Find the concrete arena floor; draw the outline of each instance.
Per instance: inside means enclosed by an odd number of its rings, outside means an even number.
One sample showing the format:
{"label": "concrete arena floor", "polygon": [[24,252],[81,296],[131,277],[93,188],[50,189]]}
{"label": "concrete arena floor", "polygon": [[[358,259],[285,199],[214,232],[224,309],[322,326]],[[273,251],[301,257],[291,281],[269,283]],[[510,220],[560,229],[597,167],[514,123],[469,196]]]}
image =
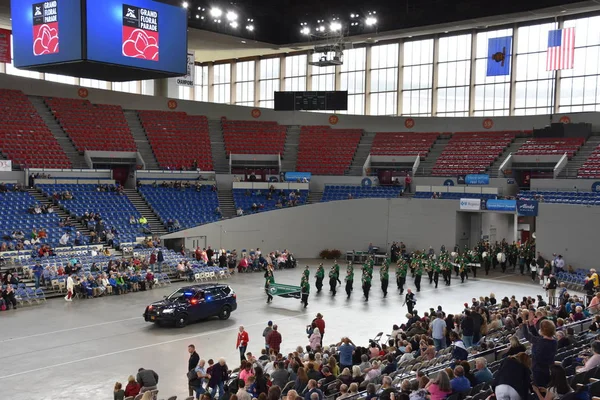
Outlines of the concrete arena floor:
{"label": "concrete arena floor", "polygon": [[[147,304],[163,297],[184,284],[177,284],[151,291],[98,299],[65,302],[61,299],[53,299],[44,304],[0,313],[0,385],[3,399],[20,400],[52,400],[66,398],[112,400],[112,389],[116,380],[126,384],[128,375],[135,374],[140,367],[153,369],[160,375],[159,398],[177,395],[179,399],[187,397],[187,344],[195,344],[202,359],[226,357],[231,368],[236,367],[239,361],[235,345],[238,326],[245,325],[250,337],[249,350],[258,354],[263,345],[262,330],[270,319],[277,323],[283,337],[282,350],[289,353],[297,346],[309,344],[304,329],[319,311],[326,321],[325,343],[334,343],[347,334],[356,344],[363,345],[379,331],[389,333],[393,324],[403,322],[407,307],[402,307],[403,298],[395,291],[395,282],[391,282],[388,297],[384,300],[379,284],[379,276],[376,270],[369,303],[364,302],[359,282],[360,270],[357,274],[352,299],[347,300],[342,286],[334,299],[325,287],[321,295],[315,295],[314,274],[318,261],[311,260],[311,294],[308,308],[304,310],[297,299],[276,298],[269,306],[262,289],[264,281],[262,273],[236,274],[227,281],[238,295],[238,308],[226,322],[214,319],[190,325],[183,329],[161,328],[145,322],[141,316]],[[495,274],[487,278],[480,276],[461,285],[455,278],[451,287],[440,285],[437,290],[423,278],[422,291],[417,296],[417,309],[421,311],[440,305],[448,312],[461,312],[463,303],[473,298],[494,292],[497,298],[513,295],[520,296],[543,294],[543,290],[526,277]],[[299,285],[302,268],[275,272],[277,283]],[[415,288],[411,281],[407,287]]]}

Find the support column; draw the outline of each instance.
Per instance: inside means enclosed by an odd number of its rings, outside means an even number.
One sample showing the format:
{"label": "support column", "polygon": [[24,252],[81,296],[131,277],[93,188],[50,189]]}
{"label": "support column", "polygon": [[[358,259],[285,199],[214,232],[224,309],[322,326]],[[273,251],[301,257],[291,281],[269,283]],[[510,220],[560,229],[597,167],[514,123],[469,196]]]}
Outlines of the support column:
{"label": "support column", "polygon": [[401,40],[399,44],[398,51],[398,62],[397,85],[397,110],[396,115],[398,116],[402,115],[403,107],[403,96],[402,92],[403,86],[403,75],[404,55],[403,50],[404,46],[404,42]]}
{"label": "support column", "polygon": [[516,46],[518,42],[518,25],[514,23],[513,28],[513,36],[511,53],[510,80],[510,85],[509,108],[509,115],[514,115],[516,98],[516,69],[517,65]]}
{"label": "support column", "polygon": [[237,62],[232,62],[230,65],[230,104],[234,104],[236,103],[237,91],[236,89],[237,85]]}
{"label": "support column", "polygon": [[433,39],[434,41],[433,52],[433,60],[432,83],[432,116],[436,116],[437,114],[438,83],[439,73],[439,64],[438,66],[439,58],[439,36],[437,36]]}
{"label": "support column", "polygon": [[370,115],[371,109],[370,111],[371,88],[371,68],[372,64],[371,60],[372,50],[372,46],[367,46],[365,55],[366,59],[365,74],[365,94],[364,115]]}
{"label": "support column", "polygon": [[179,99],[179,88],[174,79],[170,79],[166,78],[167,79],[154,79],[154,96]]}
{"label": "support column", "polygon": [[208,102],[214,102],[214,63],[212,63],[208,65]]}
{"label": "support column", "polygon": [[254,81],[254,106],[257,107],[259,106],[260,90],[260,76],[261,72],[260,59],[255,60]]}
{"label": "support column", "polygon": [[475,30],[473,30],[472,33],[471,47],[470,68],[469,98],[469,104],[468,115],[473,117],[475,105],[475,91],[476,69],[476,64],[477,34]]}

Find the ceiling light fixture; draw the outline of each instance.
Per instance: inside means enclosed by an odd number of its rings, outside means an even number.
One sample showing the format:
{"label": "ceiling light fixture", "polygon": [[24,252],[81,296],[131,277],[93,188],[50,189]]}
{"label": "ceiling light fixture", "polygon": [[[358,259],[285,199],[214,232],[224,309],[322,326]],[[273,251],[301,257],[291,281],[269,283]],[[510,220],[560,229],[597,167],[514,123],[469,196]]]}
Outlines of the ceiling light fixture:
{"label": "ceiling light fixture", "polygon": [[341,23],[337,22],[333,22],[330,24],[330,28],[332,32],[336,32],[340,31],[342,27]]}
{"label": "ceiling light fixture", "polygon": [[214,7],[215,8],[211,8],[210,13],[211,16],[215,18],[217,18],[221,16],[222,14],[222,10],[218,8]]}
{"label": "ceiling light fixture", "polygon": [[184,8],[188,8],[189,5],[187,1],[185,1],[182,3],[182,7]]}
{"label": "ceiling light fixture", "polygon": [[227,20],[231,22],[237,20],[238,16],[236,13],[232,11],[228,11],[226,15]]}
{"label": "ceiling light fixture", "polygon": [[230,26],[235,29],[236,28],[238,27],[238,23],[236,21],[232,21],[231,23],[230,21]]}
{"label": "ceiling light fixture", "polygon": [[309,35],[310,33],[310,28],[306,26],[305,27],[301,29],[301,33],[305,35]]}
{"label": "ceiling light fixture", "polygon": [[377,19],[374,17],[369,16],[369,17],[366,18],[365,22],[367,26],[372,26],[376,24],[377,24]]}
{"label": "ceiling light fixture", "polygon": [[252,25],[248,25],[247,24],[246,29],[251,32],[254,30],[254,26]]}

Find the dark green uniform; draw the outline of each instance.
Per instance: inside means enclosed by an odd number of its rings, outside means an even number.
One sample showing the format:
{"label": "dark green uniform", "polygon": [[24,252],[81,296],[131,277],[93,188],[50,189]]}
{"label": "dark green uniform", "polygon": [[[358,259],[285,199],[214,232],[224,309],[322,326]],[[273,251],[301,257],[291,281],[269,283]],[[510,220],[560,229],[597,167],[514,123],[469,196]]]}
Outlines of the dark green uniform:
{"label": "dark green uniform", "polygon": [[417,292],[420,292],[422,274],[423,274],[424,267],[423,262],[424,264],[424,260],[422,259],[423,255],[417,255],[415,260],[414,263],[414,275],[415,273],[414,281]]}
{"label": "dark green uniform", "polygon": [[267,270],[265,273],[265,291],[267,295],[267,303],[270,303],[273,299],[273,297],[270,292],[270,288],[271,284],[275,283],[274,277],[271,271]]}
{"label": "dark green uniform", "polygon": [[389,259],[385,259],[383,266],[380,268],[380,272],[381,288],[384,295],[384,299],[387,295],[387,291],[389,282]]}
{"label": "dark green uniform", "polygon": [[318,293],[322,290],[324,277],[324,268],[322,264],[320,264],[316,272],[315,276],[316,280],[316,284],[315,285],[317,289],[317,293]]}
{"label": "dark green uniform", "polygon": [[368,301],[369,294],[371,286],[372,276],[366,270],[366,273],[363,273],[362,280],[362,284],[363,292],[365,299],[365,301]]}
{"label": "dark green uniform", "polygon": [[329,273],[329,279],[330,291],[333,295],[334,296],[336,295],[336,291],[337,283],[339,279],[339,265],[338,267],[336,263],[331,269]]}
{"label": "dark green uniform", "polygon": [[[439,260],[433,259],[430,262],[431,267],[433,271],[433,282],[434,280],[435,288],[437,289],[439,281],[439,275],[441,271],[440,264]],[[442,255],[440,255],[441,259]]]}
{"label": "dark green uniform", "polygon": [[397,286],[399,290],[401,295],[403,294],[404,290],[404,286],[406,282],[406,278],[408,270],[408,266],[406,260],[403,258],[398,261],[396,269],[396,276]]}
{"label": "dark green uniform", "polygon": [[305,278],[307,279],[302,278],[301,289],[301,303],[304,304],[304,308],[306,308],[308,304],[308,299],[310,291],[310,283],[309,285],[308,277]]}
{"label": "dark green uniform", "polygon": [[354,273],[352,264],[349,264],[347,268],[347,274],[345,278],[346,283],[345,290],[347,294],[347,298],[350,298],[351,292],[353,291],[353,287]]}

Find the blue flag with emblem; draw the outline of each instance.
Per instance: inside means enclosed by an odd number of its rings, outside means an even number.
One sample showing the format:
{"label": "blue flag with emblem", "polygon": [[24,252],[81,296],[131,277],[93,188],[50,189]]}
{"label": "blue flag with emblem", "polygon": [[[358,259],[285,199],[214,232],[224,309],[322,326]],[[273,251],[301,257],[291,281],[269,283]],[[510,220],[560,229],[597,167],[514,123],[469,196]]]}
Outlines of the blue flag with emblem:
{"label": "blue flag with emblem", "polygon": [[512,45],[512,39],[511,35],[506,37],[490,38],[488,42],[487,76],[501,76],[510,74],[510,69]]}

